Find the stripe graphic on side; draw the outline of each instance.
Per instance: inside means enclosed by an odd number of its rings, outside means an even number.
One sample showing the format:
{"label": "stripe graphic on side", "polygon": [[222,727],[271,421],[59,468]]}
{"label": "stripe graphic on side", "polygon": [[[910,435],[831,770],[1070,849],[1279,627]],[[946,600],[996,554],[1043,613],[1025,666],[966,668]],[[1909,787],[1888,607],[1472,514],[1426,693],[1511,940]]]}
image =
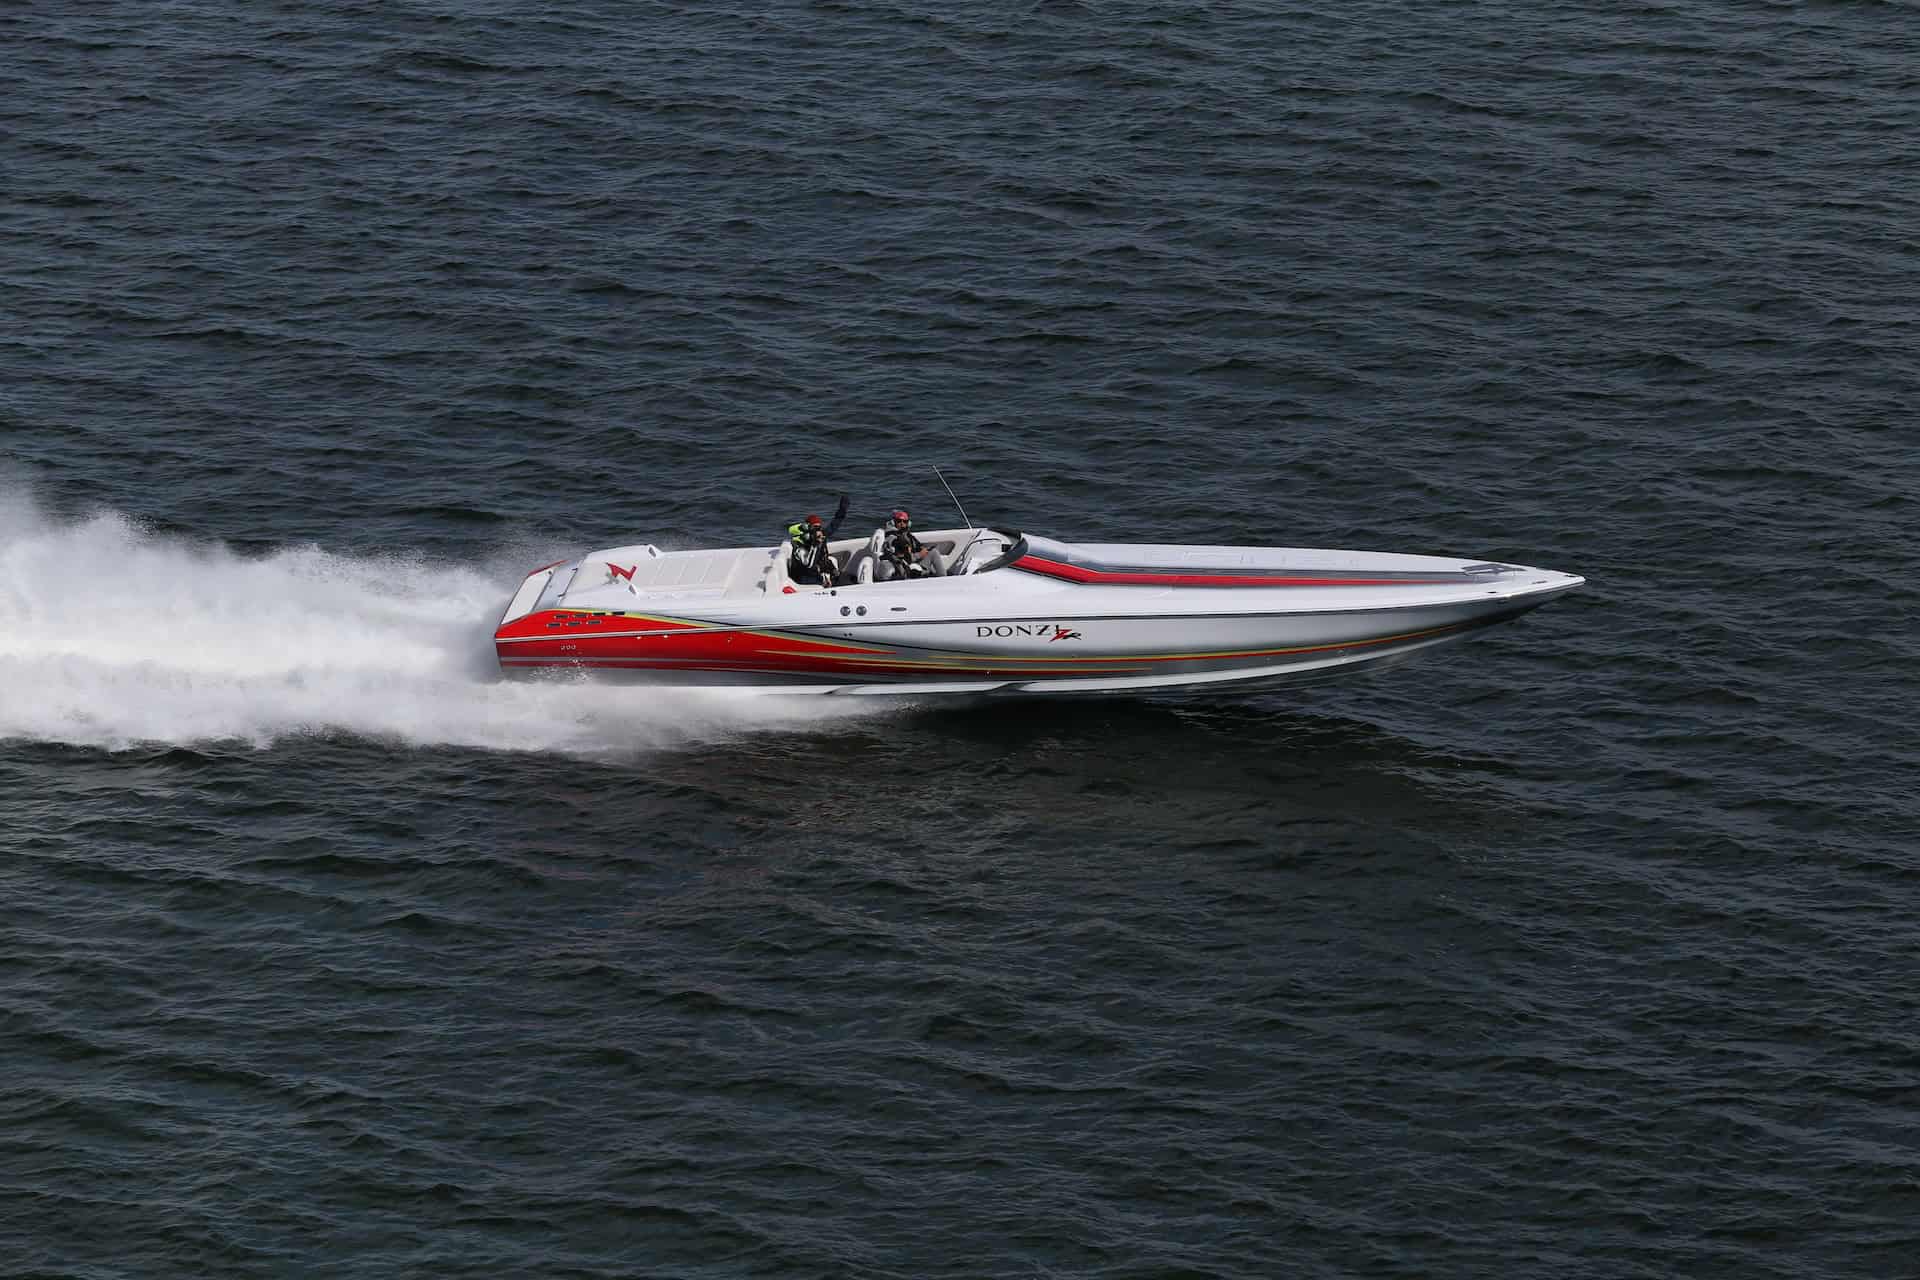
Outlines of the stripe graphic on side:
{"label": "stripe graphic on side", "polygon": [[723,672],[871,678],[920,677],[938,673],[1029,678],[1148,674],[1162,664],[1227,662],[1362,649],[1429,638],[1478,627],[1498,619],[1474,619],[1444,626],[1371,639],[1265,649],[1137,655],[1007,656],[1002,660],[982,653],[854,646],[778,632],[755,632],[712,624],[649,632],[641,639],[579,632],[521,638],[528,647],[498,655],[502,667],[563,667],[638,670],[706,670]]}
{"label": "stripe graphic on side", "polygon": [[1322,576],[1272,575],[1254,571],[1225,570],[1205,573],[1184,573],[1143,569],[1097,569],[1057,561],[1029,554],[1012,563],[1012,568],[1085,585],[1143,585],[1217,587],[1282,586],[1288,587],[1446,585],[1476,580],[1464,574],[1435,577]]}

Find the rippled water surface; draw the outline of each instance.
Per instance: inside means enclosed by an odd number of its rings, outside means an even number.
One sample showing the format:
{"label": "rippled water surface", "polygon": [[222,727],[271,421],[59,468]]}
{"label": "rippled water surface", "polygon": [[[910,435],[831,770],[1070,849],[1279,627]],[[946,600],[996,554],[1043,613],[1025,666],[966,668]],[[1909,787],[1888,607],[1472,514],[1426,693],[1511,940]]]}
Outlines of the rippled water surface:
{"label": "rippled water surface", "polygon": [[[1911,4],[1031,4],[215,3],[0,6],[0,1268],[29,1276],[1905,1276],[1920,1273],[1920,801],[1916,801],[1920,14]],[[1380,676],[1230,700],[856,708],[493,681],[488,630],[521,572],[587,545],[756,543],[847,489],[862,521],[898,504],[939,511],[938,462],[977,516],[1076,539],[1270,543],[1467,554],[1585,573],[1587,589],[1515,625]]]}

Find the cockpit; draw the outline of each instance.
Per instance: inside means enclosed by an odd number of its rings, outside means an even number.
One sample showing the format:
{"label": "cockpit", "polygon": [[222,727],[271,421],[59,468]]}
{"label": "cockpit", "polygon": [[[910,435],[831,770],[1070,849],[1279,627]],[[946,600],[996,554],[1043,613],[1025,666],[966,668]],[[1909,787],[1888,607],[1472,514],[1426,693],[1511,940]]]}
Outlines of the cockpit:
{"label": "cockpit", "polygon": [[[964,528],[924,532],[917,535],[928,551],[928,577],[950,577],[967,576],[994,570],[1019,557],[1014,548],[1022,542],[1021,535],[989,529]],[[838,570],[838,580],[842,585],[890,581],[884,548],[885,530],[877,530],[867,538],[828,544]]]}

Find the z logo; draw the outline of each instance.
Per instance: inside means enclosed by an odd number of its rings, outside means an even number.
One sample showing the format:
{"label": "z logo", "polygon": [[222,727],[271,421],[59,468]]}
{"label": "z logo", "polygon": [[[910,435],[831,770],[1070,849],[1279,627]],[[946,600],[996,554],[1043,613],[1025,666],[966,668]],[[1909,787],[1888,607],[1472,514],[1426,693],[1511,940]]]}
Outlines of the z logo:
{"label": "z logo", "polygon": [[1051,638],[1050,643],[1066,640],[1073,640],[1082,638],[1080,632],[1055,624],[1055,632]]}

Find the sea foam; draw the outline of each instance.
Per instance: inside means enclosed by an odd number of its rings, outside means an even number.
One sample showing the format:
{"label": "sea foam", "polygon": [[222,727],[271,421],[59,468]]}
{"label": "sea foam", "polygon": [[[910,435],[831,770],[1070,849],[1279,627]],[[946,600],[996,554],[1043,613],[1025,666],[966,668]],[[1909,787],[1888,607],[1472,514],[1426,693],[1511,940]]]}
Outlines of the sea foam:
{"label": "sea foam", "polygon": [[303,545],[252,557],[219,543],[161,535],[116,512],[65,520],[50,517],[17,484],[0,488],[0,736],[106,747],[232,740],[268,745],[289,735],[344,732],[413,744],[595,753],[663,747],[766,729],[799,729],[874,710],[847,702],[560,682],[501,681],[490,644],[491,627],[528,564],[448,564],[408,555],[354,556]]}

